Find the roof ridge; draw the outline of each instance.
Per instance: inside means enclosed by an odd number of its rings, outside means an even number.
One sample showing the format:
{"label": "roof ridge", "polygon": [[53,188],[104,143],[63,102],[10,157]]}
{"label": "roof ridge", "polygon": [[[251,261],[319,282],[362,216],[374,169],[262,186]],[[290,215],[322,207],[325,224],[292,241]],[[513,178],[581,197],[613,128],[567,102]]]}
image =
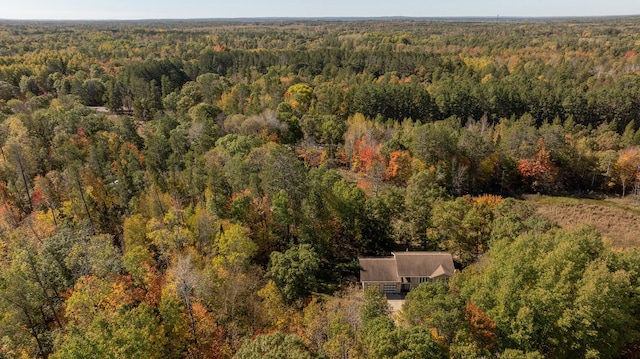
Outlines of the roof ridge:
{"label": "roof ridge", "polygon": [[392,252],[393,255],[411,255],[428,254],[447,255],[451,255],[451,254],[447,252],[435,251],[407,251],[403,252]]}

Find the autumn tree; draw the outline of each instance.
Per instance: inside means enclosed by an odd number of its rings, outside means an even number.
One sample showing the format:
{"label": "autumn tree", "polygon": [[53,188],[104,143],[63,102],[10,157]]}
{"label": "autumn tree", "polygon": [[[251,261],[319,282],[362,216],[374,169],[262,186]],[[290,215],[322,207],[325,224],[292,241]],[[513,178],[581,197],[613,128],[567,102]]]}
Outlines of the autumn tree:
{"label": "autumn tree", "polygon": [[625,197],[627,186],[634,184],[637,192],[638,177],[640,166],[640,154],[636,146],[622,150],[620,153],[617,160],[613,166],[615,172],[617,177],[617,180],[622,187],[622,196]]}
{"label": "autumn tree", "polygon": [[550,151],[546,150],[543,140],[539,140],[537,145],[539,149],[533,160],[525,159],[520,159],[518,163],[518,172],[525,180],[529,182],[532,190],[536,191],[540,190],[547,191],[551,191],[556,184],[556,180],[558,175],[558,168],[551,160]]}

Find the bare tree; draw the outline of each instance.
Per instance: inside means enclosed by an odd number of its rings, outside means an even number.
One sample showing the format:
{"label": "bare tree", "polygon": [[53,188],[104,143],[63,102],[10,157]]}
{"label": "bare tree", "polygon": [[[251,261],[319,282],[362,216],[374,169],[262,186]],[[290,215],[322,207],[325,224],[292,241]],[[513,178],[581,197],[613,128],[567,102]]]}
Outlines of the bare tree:
{"label": "bare tree", "polygon": [[179,258],[174,268],[174,274],[176,282],[176,288],[177,294],[184,300],[189,315],[191,328],[194,340],[194,343],[197,348],[198,345],[196,327],[191,300],[192,298],[192,294],[198,282],[198,277],[191,264],[191,254],[189,254],[185,257]]}

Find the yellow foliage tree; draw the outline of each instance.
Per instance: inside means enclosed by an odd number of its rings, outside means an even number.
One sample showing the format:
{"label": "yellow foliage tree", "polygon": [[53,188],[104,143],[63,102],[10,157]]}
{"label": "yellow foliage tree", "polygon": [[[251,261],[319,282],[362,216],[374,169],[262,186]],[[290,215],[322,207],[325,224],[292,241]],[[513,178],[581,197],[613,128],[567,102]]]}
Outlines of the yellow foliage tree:
{"label": "yellow foliage tree", "polygon": [[620,151],[618,159],[614,165],[614,169],[618,181],[622,188],[622,196],[626,196],[626,190],[628,185],[634,182],[638,182],[638,178],[640,163],[640,153],[637,147],[631,147]]}

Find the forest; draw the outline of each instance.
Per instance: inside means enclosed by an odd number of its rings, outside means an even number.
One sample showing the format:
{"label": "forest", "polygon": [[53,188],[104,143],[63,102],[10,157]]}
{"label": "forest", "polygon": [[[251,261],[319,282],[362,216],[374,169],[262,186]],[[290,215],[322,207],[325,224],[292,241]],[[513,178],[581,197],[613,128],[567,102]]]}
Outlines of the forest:
{"label": "forest", "polygon": [[[596,18],[439,21],[430,19],[59,22],[0,21],[0,359],[8,358],[557,358],[640,358],[640,242],[621,245],[588,223],[568,229],[541,214],[527,196],[561,196],[592,199],[619,198],[640,211],[640,18]],[[361,291],[357,256],[389,255],[395,249],[452,252],[458,271],[449,281],[426,283],[408,294],[401,312],[391,313],[385,297],[376,291]]]}

